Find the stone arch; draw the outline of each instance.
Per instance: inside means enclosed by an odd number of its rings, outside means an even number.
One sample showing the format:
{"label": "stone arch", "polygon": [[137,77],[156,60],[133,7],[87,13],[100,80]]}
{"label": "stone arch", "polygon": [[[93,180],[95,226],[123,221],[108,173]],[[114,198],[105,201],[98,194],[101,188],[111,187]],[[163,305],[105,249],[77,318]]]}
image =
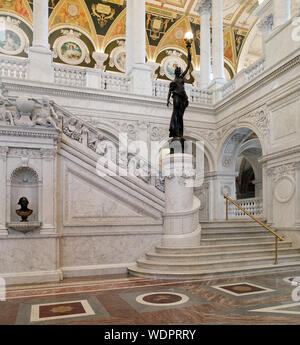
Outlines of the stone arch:
{"label": "stone arch", "polygon": [[[262,153],[263,155],[267,154],[268,150],[268,127],[267,129],[268,116],[264,110],[259,109],[243,119],[241,118],[225,130],[223,132],[222,129],[219,130],[221,139],[216,150],[217,154],[217,165],[219,168],[219,163],[220,157],[225,146],[230,137],[234,132],[238,130],[247,129],[255,133],[259,141],[262,148]],[[263,118],[258,114],[264,113]],[[260,127],[255,125],[260,123]],[[266,123],[262,125],[263,121]]]}
{"label": "stone arch", "polygon": [[260,139],[256,133],[252,128],[243,126],[238,128],[230,129],[229,133],[225,133],[223,140],[219,146],[218,155],[218,170],[224,170],[235,171],[235,159],[241,152],[242,147],[247,147],[245,143],[252,135],[255,135],[256,140],[255,141],[255,145],[257,148],[258,143],[260,144],[263,152],[263,147],[262,143]]}
{"label": "stone arch", "polygon": [[[254,175],[253,181],[249,181],[252,186],[254,194],[253,197],[262,197],[262,166],[259,162],[259,158],[261,157],[262,153],[262,148],[259,140],[254,134],[252,138],[243,143],[239,149],[237,155],[238,158],[236,162],[236,173],[239,174],[237,178],[237,197],[239,193],[239,187],[246,181],[243,181],[244,177],[242,172],[240,164],[242,163],[242,159],[246,160],[253,171]],[[247,195],[243,196],[243,197],[247,198]]]}
{"label": "stone arch", "polygon": [[225,136],[225,139],[222,144],[218,157],[218,171],[228,175],[228,179],[231,179],[231,197],[235,198],[242,193],[240,193],[243,175],[242,177],[241,165],[248,161],[247,167],[253,169],[255,178],[253,178],[253,185],[255,185],[255,193],[253,197],[262,197],[262,168],[259,163],[259,159],[263,153],[263,149],[261,141],[253,129],[245,127],[240,128],[231,129],[229,134]]}

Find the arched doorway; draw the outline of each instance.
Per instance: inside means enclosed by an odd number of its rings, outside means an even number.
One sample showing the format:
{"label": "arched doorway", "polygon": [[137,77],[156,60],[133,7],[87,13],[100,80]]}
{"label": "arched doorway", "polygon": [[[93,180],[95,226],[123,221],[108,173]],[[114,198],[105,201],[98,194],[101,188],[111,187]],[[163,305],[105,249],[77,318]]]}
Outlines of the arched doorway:
{"label": "arched doorway", "polygon": [[[218,162],[219,182],[220,187],[219,192],[220,194],[218,198],[224,213],[224,195],[228,195],[251,214],[260,217],[263,215],[263,202],[262,198],[263,192],[263,181],[262,166],[259,160],[262,155],[262,145],[256,133],[251,128],[240,128],[234,130],[226,139],[222,147]],[[243,217],[248,217],[235,206],[230,203],[229,212],[230,218]]]}

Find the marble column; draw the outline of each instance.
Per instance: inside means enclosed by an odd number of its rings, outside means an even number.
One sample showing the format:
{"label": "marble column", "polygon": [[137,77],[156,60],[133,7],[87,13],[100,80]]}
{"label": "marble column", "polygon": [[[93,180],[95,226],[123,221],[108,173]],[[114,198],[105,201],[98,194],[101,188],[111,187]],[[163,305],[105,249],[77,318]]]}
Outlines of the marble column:
{"label": "marble column", "polygon": [[210,20],[212,3],[211,0],[200,0],[197,5],[196,9],[200,16],[200,23],[201,27],[200,38],[200,76],[199,87],[203,89],[207,88],[210,83],[211,79],[211,57],[210,34]]}
{"label": "marble column", "polygon": [[271,14],[260,20],[260,21],[258,24],[258,30],[261,32],[262,36],[262,46],[263,56],[267,55],[266,54],[266,44],[265,42],[267,38],[268,38],[272,31],[273,23],[273,14]]}
{"label": "marble column", "polygon": [[217,220],[225,220],[226,212],[226,202],[224,198],[225,195],[236,201],[236,178],[239,173],[233,172],[219,171],[221,172],[213,172],[207,173],[207,178],[211,183],[213,196],[212,194],[211,197],[213,201],[211,204],[211,213],[210,218]]}
{"label": "marble column", "polygon": [[274,29],[283,24],[291,18],[291,0],[273,0],[273,5],[274,25]]}
{"label": "marble column", "polygon": [[33,44],[29,51],[29,78],[32,80],[37,80],[43,82],[54,82],[53,59],[53,54],[49,48],[48,35],[48,0],[33,0]]}
{"label": "marble column", "polygon": [[224,49],[223,26],[223,0],[213,0],[212,3],[212,45],[213,67],[213,71],[214,81],[216,88],[220,87],[226,83],[225,75],[224,70]]}
{"label": "marble column", "polygon": [[152,71],[151,67],[146,64],[146,36],[145,13],[145,0],[127,0],[126,15],[126,74],[131,77],[131,90],[133,93],[152,96],[152,82],[151,77]]}
{"label": "marble column", "polygon": [[39,207],[41,211],[40,215],[40,219],[42,222],[42,227],[40,231],[41,234],[49,234],[56,233],[56,169],[57,171],[56,162],[56,148],[52,148],[50,149],[46,148],[41,148],[42,163],[42,171],[43,177],[42,190]]}
{"label": "marble column", "polygon": [[196,246],[200,244],[200,239],[201,227],[199,223],[199,218],[200,200],[193,195],[193,184],[195,177],[193,170],[192,155],[188,154],[174,153],[176,154],[168,155],[163,159],[163,171],[165,178],[165,201],[164,228],[164,234],[162,238],[162,245],[172,247],[181,247]]}

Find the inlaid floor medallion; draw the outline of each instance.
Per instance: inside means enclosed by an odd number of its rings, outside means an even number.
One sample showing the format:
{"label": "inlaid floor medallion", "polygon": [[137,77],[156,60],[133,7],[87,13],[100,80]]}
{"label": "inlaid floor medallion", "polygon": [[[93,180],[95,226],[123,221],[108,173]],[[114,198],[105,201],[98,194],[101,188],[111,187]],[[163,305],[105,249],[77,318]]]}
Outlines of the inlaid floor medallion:
{"label": "inlaid floor medallion", "polygon": [[123,299],[133,308],[139,313],[157,311],[168,310],[176,308],[196,306],[207,303],[205,299],[200,297],[199,295],[195,295],[184,289],[177,288],[173,289],[165,289],[157,291],[157,290],[145,292],[146,291],[136,291],[121,293],[120,296]]}
{"label": "inlaid floor medallion", "polygon": [[157,292],[155,293],[149,293],[137,296],[136,301],[142,304],[158,306],[160,305],[167,306],[182,304],[188,301],[189,297],[183,294],[175,293]]}
{"label": "inlaid floor medallion", "polygon": [[72,316],[73,317],[92,315],[96,314],[95,313],[89,304],[85,299],[80,301],[68,302],[61,303],[41,304],[32,305],[31,310],[31,319],[30,317],[31,322],[41,321],[48,320],[61,319]]}
{"label": "inlaid floor medallion", "polygon": [[89,318],[102,317],[106,317],[109,315],[105,309],[96,297],[87,297],[89,298],[76,300],[75,299],[52,302],[52,301],[36,303],[29,302],[21,303],[18,312],[16,323],[17,325],[36,324],[48,324],[60,322],[66,322],[76,320],[83,320]]}
{"label": "inlaid floor medallion", "polygon": [[249,295],[268,292],[274,291],[272,290],[252,283],[242,282],[241,283],[229,284],[211,286],[214,288],[220,291],[236,296]]}

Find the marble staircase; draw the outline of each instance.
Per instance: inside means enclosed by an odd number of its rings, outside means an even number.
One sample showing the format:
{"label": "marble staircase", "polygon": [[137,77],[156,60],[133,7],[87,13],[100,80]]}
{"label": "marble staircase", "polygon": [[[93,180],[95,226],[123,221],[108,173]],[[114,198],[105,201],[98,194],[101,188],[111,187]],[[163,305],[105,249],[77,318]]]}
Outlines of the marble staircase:
{"label": "marble staircase", "polygon": [[274,266],[274,257],[275,239],[273,235],[259,225],[252,221],[244,220],[234,220],[227,222],[206,222],[200,224],[202,228],[200,245],[173,248],[158,245],[153,250],[137,261],[135,265],[127,268],[130,274],[137,276],[152,278],[173,279],[207,279],[219,277],[225,277],[250,275],[292,270],[300,267],[300,247],[295,247],[292,242],[287,238],[278,242],[278,264]]}

